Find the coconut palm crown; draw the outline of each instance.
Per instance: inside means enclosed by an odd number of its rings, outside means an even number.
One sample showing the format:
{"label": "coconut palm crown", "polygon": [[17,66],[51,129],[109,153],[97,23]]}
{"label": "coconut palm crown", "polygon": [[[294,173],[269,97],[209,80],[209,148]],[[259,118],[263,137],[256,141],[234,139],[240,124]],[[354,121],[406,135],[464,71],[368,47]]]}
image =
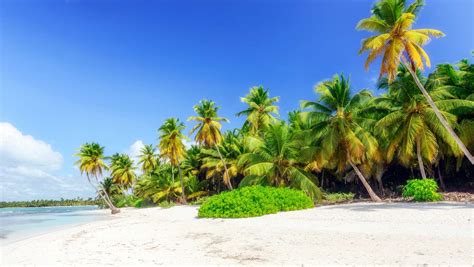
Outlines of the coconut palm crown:
{"label": "coconut palm crown", "polygon": [[431,37],[441,37],[445,35],[440,31],[435,29],[412,29],[417,14],[423,5],[423,0],[418,0],[406,7],[406,0],[381,0],[374,5],[371,17],[360,20],[356,27],[359,30],[367,30],[378,34],[363,40],[359,53],[369,52],[365,65],[367,69],[371,62],[378,57],[382,55],[382,62],[380,72],[380,76],[387,74],[389,82],[393,81],[396,76],[397,70],[404,53],[407,55],[406,60],[413,66],[421,70],[424,70],[424,65],[430,67],[430,60],[428,55],[422,47],[430,41]]}
{"label": "coconut palm crown", "polygon": [[314,170],[319,170],[323,167],[334,168],[340,173],[346,170],[347,165],[352,167],[367,190],[372,199],[379,202],[380,199],[373,191],[363,175],[357,166],[371,161],[375,163],[381,159],[377,140],[373,137],[369,131],[364,128],[363,121],[359,116],[361,109],[372,97],[371,93],[367,90],[363,90],[351,97],[350,88],[350,82],[342,75],[337,75],[331,80],[322,82],[315,87],[315,91],[320,95],[319,102],[306,101],[302,101],[301,109],[311,109],[303,112],[304,117],[310,119],[314,122],[313,129],[313,135],[315,136],[314,151],[314,156],[308,167]]}
{"label": "coconut palm crown", "polygon": [[269,97],[269,91],[264,89],[261,85],[257,87],[252,87],[249,92],[246,96],[241,98],[241,102],[248,104],[248,108],[236,114],[238,116],[248,116],[243,128],[250,128],[250,133],[254,135],[258,134],[262,130],[271,123],[277,121],[276,116],[278,116],[278,106],[273,104],[279,101],[279,97]]}
{"label": "coconut palm crown", "polygon": [[140,151],[139,159],[138,163],[141,167],[141,170],[145,173],[149,173],[156,168],[158,163],[156,154],[156,150],[153,146],[153,145],[149,144],[142,147]]}
{"label": "coconut palm crown", "polygon": [[213,101],[207,100],[201,100],[198,105],[194,105],[194,110],[198,116],[190,116],[187,121],[196,121],[197,123],[191,130],[191,134],[197,131],[195,138],[195,141],[199,144],[204,146],[208,148],[216,145],[220,144],[222,140],[221,127],[222,127],[221,122],[229,122],[228,118],[218,117],[217,114],[219,107],[217,107]]}

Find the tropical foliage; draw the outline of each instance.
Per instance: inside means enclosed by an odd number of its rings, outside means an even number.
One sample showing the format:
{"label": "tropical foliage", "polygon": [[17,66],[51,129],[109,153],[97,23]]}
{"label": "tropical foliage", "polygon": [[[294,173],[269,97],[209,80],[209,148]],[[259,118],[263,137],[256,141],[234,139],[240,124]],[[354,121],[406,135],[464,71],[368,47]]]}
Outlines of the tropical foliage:
{"label": "tropical foliage", "polygon": [[[162,157],[170,163],[172,167],[177,167],[180,180],[182,201],[185,203],[186,201],[183,178],[180,167],[181,162],[185,156],[186,152],[185,147],[183,142],[186,138],[182,132],[185,128],[184,124],[175,118],[168,118],[165,122],[159,129],[159,134],[160,142],[158,146]],[[172,170],[172,184],[174,184],[174,174]]]}
{"label": "tropical foliage", "polygon": [[[226,214],[222,209],[237,209],[237,204],[253,194],[258,198],[272,197],[282,192],[282,196],[291,198],[289,189],[301,191],[315,203],[324,198],[330,198],[337,202],[358,197],[368,197],[377,202],[382,197],[400,194],[409,177],[435,177],[442,189],[451,188],[474,189],[474,170],[470,150],[474,152],[474,65],[465,59],[455,64],[439,64],[430,74],[422,72],[430,65],[430,59],[423,47],[433,37],[442,37],[443,33],[434,29],[414,29],[414,22],[424,2],[417,0],[409,4],[404,0],[382,0],[374,4],[371,17],[359,21],[356,29],[372,31],[375,35],[363,40],[360,52],[368,52],[366,67],[377,58],[382,58],[377,92],[351,87],[349,77],[339,73],[331,79],[322,81],[315,86],[316,99],[301,101],[299,109],[289,112],[287,119],[279,116],[278,97],[271,97],[269,90],[261,86],[252,87],[247,95],[241,98],[244,108],[235,115],[246,118],[242,126],[224,131],[222,123],[229,120],[218,115],[220,109],[214,101],[202,100],[194,108],[194,115],[187,119],[193,123],[190,133],[196,143],[186,147],[185,125],[177,118],[167,119],[159,129],[157,149],[151,144],[143,147],[136,163],[126,154],[116,154],[106,158],[104,148],[95,143],[87,143],[80,147],[77,165],[96,189],[98,195],[111,209],[116,210],[113,204],[128,205],[159,205],[168,206],[172,203],[201,202],[206,198],[206,208],[202,208],[202,217],[252,216],[284,209],[272,206],[271,199]],[[434,182],[410,182],[405,191],[419,183],[432,189]],[[265,206],[266,212],[255,211]],[[335,192],[347,192],[343,195],[331,194]],[[211,196],[229,190],[218,197]],[[109,177],[102,180],[103,173]]]}
{"label": "tropical foliage", "polygon": [[237,113],[237,116],[247,116],[246,122],[243,127],[245,130],[249,130],[252,135],[260,134],[262,130],[271,123],[278,121],[275,116],[278,116],[278,106],[273,104],[279,101],[279,97],[274,97],[270,98],[269,91],[264,89],[261,85],[257,87],[251,87],[249,94],[241,98],[242,102],[248,105],[248,108],[242,111]]}
{"label": "tropical foliage", "polygon": [[438,192],[438,186],[435,180],[431,179],[413,179],[408,181],[403,191],[403,197],[412,197],[416,201],[438,201],[442,199],[442,196]]}
{"label": "tropical foliage", "polygon": [[239,161],[239,165],[243,166],[243,173],[245,177],[240,184],[244,186],[257,184],[271,186],[296,188],[303,191],[313,198],[320,199],[322,194],[317,186],[317,180],[315,176],[309,172],[305,171],[298,152],[298,142],[290,132],[288,126],[283,122],[280,123],[270,124],[264,137],[265,138],[249,137],[247,141],[250,152],[241,155]]}
{"label": "tropical foliage", "polygon": [[423,70],[425,64],[430,68],[430,61],[429,57],[422,47],[429,42],[431,36],[438,37],[445,36],[441,31],[433,29],[412,29],[415,19],[423,4],[423,0],[417,0],[407,7],[405,0],[382,0],[374,4],[372,11],[372,17],[361,20],[357,25],[357,29],[362,30],[367,30],[378,34],[362,41],[362,45],[359,54],[369,50],[369,55],[365,64],[366,69],[372,61],[379,56],[383,54],[380,72],[380,77],[386,74],[389,83],[393,81],[397,75],[397,70],[400,64],[403,64],[413,77],[415,83],[422,93],[433,110],[437,118],[452,137],[469,161],[474,165],[474,158],[470,152],[442,114],[425,88],[418,78],[417,74],[417,70]]}
{"label": "tropical foliage", "polygon": [[314,203],[310,198],[300,191],[284,188],[277,188],[258,186],[250,186],[213,196],[206,200],[199,209],[198,216],[202,218],[233,218],[252,217],[275,213],[282,211],[299,210],[313,207]]}
{"label": "tropical foliage", "polygon": [[[97,191],[97,193],[109,207],[111,210],[112,214],[118,213],[119,211],[114,205],[107,192],[99,185],[101,184],[100,180],[105,169],[107,169],[107,166],[104,161],[105,158],[104,153],[104,147],[103,147],[96,143],[87,143],[83,144],[76,155],[80,158],[76,163],[81,173],[81,174],[85,173],[89,182],[93,188]],[[92,175],[94,179],[90,179]]]}

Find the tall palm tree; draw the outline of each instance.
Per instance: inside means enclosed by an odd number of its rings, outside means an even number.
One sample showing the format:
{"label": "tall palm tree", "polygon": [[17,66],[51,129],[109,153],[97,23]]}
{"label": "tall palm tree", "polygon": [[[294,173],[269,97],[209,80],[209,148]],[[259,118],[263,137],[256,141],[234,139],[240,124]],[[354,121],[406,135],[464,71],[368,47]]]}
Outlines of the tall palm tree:
{"label": "tall palm tree", "polygon": [[349,80],[342,75],[336,76],[331,80],[320,83],[316,86],[315,91],[320,95],[319,102],[306,101],[302,101],[301,108],[310,110],[304,112],[305,117],[310,118],[313,122],[313,132],[315,137],[314,150],[315,151],[313,159],[308,166],[312,169],[318,170],[323,166],[330,168],[335,168],[337,172],[341,173],[345,171],[348,164],[352,168],[366,189],[373,201],[382,201],[375,193],[360,170],[357,165],[363,164],[372,161],[374,164],[380,160],[380,156],[377,140],[373,137],[369,131],[364,128],[364,121],[360,118],[359,113],[363,104],[370,100],[372,96],[369,91],[364,90],[351,97]]}
{"label": "tall palm tree", "polygon": [[[109,207],[111,209],[111,213],[114,214],[121,212],[113,204],[109,196],[105,190],[101,188],[98,188],[100,183],[99,178],[103,173],[104,170],[107,169],[107,165],[105,164],[104,147],[103,147],[96,143],[86,143],[80,147],[79,152],[75,155],[80,158],[76,163],[81,173],[81,174],[85,173],[89,182],[100,196]],[[91,176],[95,178],[96,183],[92,182]]]}
{"label": "tall palm tree", "polygon": [[185,128],[184,124],[176,118],[170,118],[164,121],[166,122],[159,128],[159,137],[160,141],[158,145],[160,152],[161,157],[168,160],[172,167],[177,167],[180,178],[182,201],[186,204],[186,200],[183,177],[181,172],[180,163],[184,158],[186,154],[186,150],[183,141],[187,138],[182,132]]}
{"label": "tall palm tree", "polygon": [[264,138],[256,137],[248,137],[248,144],[250,152],[241,155],[239,161],[239,165],[243,167],[245,178],[241,181],[240,186],[257,184],[275,186],[287,186],[302,190],[314,199],[315,198],[320,199],[321,193],[316,184],[317,180],[315,176],[310,173],[305,171],[299,157],[298,142],[289,131],[289,127],[283,122],[268,125]]}
{"label": "tall palm tree", "polygon": [[157,165],[157,161],[156,150],[153,146],[153,145],[149,144],[142,147],[140,151],[139,160],[138,164],[139,163],[144,174],[150,173],[151,171],[155,169]]}
{"label": "tall palm tree", "polygon": [[441,123],[455,140],[457,144],[471,163],[474,164],[474,158],[461,140],[450,126],[447,120],[442,114],[425,88],[418,78],[416,74],[417,69],[423,70],[425,65],[430,68],[430,60],[428,55],[421,47],[429,42],[431,36],[436,37],[441,37],[445,35],[440,31],[433,29],[412,29],[416,16],[423,4],[423,0],[417,0],[406,8],[405,0],[381,0],[375,4],[372,10],[372,16],[361,20],[357,25],[357,30],[365,30],[378,33],[377,34],[362,41],[362,46],[359,53],[370,51],[365,64],[366,69],[374,59],[382,55],[382,60],[380,72],[380,76],[387,74],[388,81],[391,82],[396,78],[397,69],[401,62],[409,71],[418,87],[435,113]]}
{"label": "tall palm tree", "polygon": [[173,168],[168,162],[156,168],[152,171],[148,173],[143,175],[142,177],[137,183],[134,189],[134,193],[139,197],[153,202],[158,203],[166,199],[167,201],[171,199],[177,199],[181,196],[182,198],[182,188],[179,182],[172,179],[170,173],[173,172]]}
{"label": "tall palm tree", "polygon": [[[197,131],[195,136],[195,140],[198,144],[202,145],[207,148],[215,147],[218,153],[224,167],[226,176],[229,177],[227,167],[221,154],[219,146],[222,140],[221,127],[221,121],[228,122],[228,119],[222,117],[218,117],[217,114],[218,108],[213,101],[205,100],[201,100],[199,104],[194,106],[194,109],[198,116],[191,116],[187,119],[198,122],[191,130],[191,134]],[[226,184],[231,191],[233,189],[232,184],[229,179]]]}
{"label": "tall palm tree", "polygon": [[[455,141],[444,127],[440,127],[434,111],[420,92],[410,74],[403,66],[399,70],[397,78],[390,84],[383,78],[379,84],[379,87],[389,89],[388,94],[383,95],[374,101],[379,108],[386,108],[387,114],[380,119],[375,126],[376,132],[383,138],[389,140],[387,146],[387,160],[390,162],[395,155],[402,164],[408,167],[416,156],[422,178],[426,178],[425,164],[431,165],[436,160],[442,146],[447,146],[450,151],[456,156],[462,156],[462,152],[458,147]],[[445,88],[439,87],[429,91],[436,104],[440,109],[444,117],[446,117],[451,125],[456,126],[456,116],[450,111],[460,108],[474,108],[474,102],[460,99],[455,99]],[[419,81],[426,82],[419,71],[418,76]]]}
{"label": "tall palm tree", "polygon": [[[238,165],[238,160],[240,156],[246,152],[242,136],[235,132],[227,131],[224,136],[221,146],[221,150],[219,154],[217,150],[211,149],[201,149],[202,164],[202,168],[206,170],[206,178],[211,178],[217,176],[223,175],[224,184],[230,184],[232,179],[236,178],[242,172]],[[225,159],[221,161],[221,155]]]}
{"label": "tall palm tree", "polygon": [[111,177],[114,183],[118,184],[122,186],[126,189],[130,187],[136,180],[135,167],[132,159],[130,159],[129,155],[125,154],[119,154],[117,153],[110,157],[111,160],[109,168],[111,172]]}
{"label": "tall palm tree", "polygon": [[113,182],[112,178],[108,177],[106,177],[100,183],[100,189],[104,190],[112,199],[114,195],[120,194],[120,191],[116,184]]}
{"label": "tall palm tree", "polygon": [[246,123],[245,121],[244,127],[250,127],[250,133],[253,135],[257,135],[261,133],[263,129],[271,123],[278,121],[275,116],[278,116],[278,106],[273,104],[279,101],[279,97],[274,97],[270,98],[269,91],[264,89],[261,85],[257,87],[252,87],[249,92],[246,96],[241,98],[241,102],[248,104],[248,108],[236,114],[238,116],[247,116]]}

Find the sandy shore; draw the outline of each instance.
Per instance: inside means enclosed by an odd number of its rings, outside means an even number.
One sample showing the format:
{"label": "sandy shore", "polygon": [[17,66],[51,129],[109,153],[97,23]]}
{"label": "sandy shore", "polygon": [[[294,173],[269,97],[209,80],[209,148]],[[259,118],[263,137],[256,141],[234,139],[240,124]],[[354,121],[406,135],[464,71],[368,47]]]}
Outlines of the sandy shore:
{"label": "sandy shore", "polygon": [[375,264],[431,264],[472,265],[474,249],[474,204],[444,203],[430,204],[371,204],[367,203],[320,207],[302,211],[288,212],[247,219],[197,219],[197,207],[183,206],[169,208],[127,209],[113,219],[89,223],[34,237],[1,247],[1,265],[23,264],[94,265],[170,264],[191,265],[276,265]]}

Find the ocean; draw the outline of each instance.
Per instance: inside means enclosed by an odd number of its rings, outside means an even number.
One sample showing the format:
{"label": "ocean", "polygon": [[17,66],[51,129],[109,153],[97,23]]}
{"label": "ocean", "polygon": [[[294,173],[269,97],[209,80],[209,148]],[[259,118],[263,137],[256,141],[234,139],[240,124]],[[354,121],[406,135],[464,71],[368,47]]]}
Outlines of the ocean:
{"label": "ocean", "polygon": [[69,226],[109,218],[108,212],[92,212],[98,210],[98,206],[59,206],[55,207],[11,208],[0,208],[0,244],[8,244],[26,238],[51,231],[65,226]]}

